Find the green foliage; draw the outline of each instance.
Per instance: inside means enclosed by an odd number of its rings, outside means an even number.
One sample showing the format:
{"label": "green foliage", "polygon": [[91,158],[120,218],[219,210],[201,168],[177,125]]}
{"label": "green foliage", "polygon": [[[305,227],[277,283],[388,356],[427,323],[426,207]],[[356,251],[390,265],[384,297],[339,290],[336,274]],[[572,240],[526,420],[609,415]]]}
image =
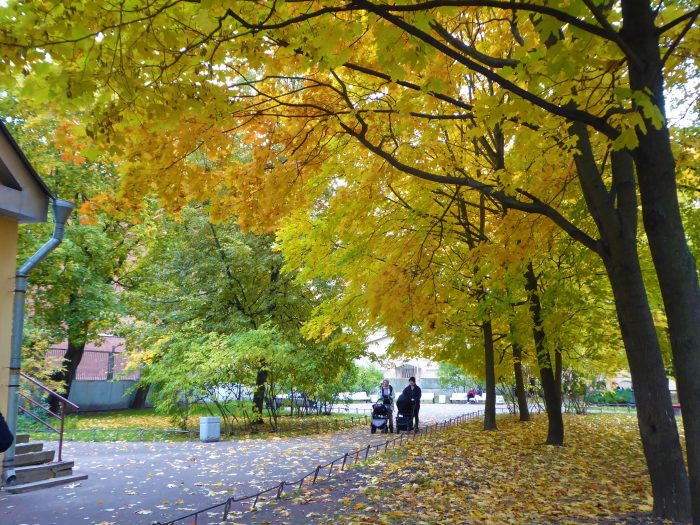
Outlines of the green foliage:
{"label": "green foliage", "polygon": [[[99,333],[111,330],[122,313],[115,284],[134,245],[130,230],[133,224],[122,214],[111,214],[100,208],[99,203],[116,188],[119,179],[112,167],[66,153],[55,143],[61,132],[52,116],[44,113],[33,115],[6,94],[0,94],[0,118],[6,121],[14,136],[32,164],[54,194],[77,205],[67,224],[63,241],[30,275],[26,302],[31,305],[25,332],[25,354],[28,358],[27,369],[44,380],[62,363],[45,361],[46,347],[68,339],[76,348],[98,338]],[[18,259],[22,264],[52,237],[52,216],[49,212],[49,224],[27,224],[20,227],[18,243]],[[59,391],[64,386],[55,384]]]}
{"label": "green foliage", "polygon": [[443,388],[456,389],[454,390],[465,392],[471,388],[478,386],[478,384],[474,377],[469,374],[461,367],[448,363],[440,363],[438,370],[438,379],[441,387]]}
{"label": "green foliage", "polygon": [[596,391],[588,394],[585,399],[590,404],[629,404],[632,400],[633,392],[629,389],[617,389],[615,390]]}
{"label": "green foliage", "polygon": [[[283,258],[274,248],[275,236],[246,234],[233,222],[211,224],[204,208],[186,207],[178,218],[164,217],[149,224],[150,235],[144,237],[143,251],[124,281],[128,289],[124,298],[136,322],[124,330],[132,344],[134,364],[144,366],[142,383],[152,385],[154,402],[158,410],[172,415],[186,426],[191,403],[212,401],[228,426],[238,417],[250,420],[257,416],[246,411],[237,416],[228,410],[228,402],[247,398],[261,385],[268,400],[275,399],[279,394],[293,391],[302,392],[323,402],[331,402],[352,383],[352,358],[358,353],[332,337],[322,342],[311,341],[302,336],[300,328],[310,317],[324,287],[316,282],[302,285],[293,282],[294,275],[282,272]],[[275,421],[278,413],[275,403],[268,403],[269,414]],[[264,375],[264,385],[258,384],[259,374]]]}
{"label": "green foliage", "polygon": [[352,386],[352,391],[370,393],[374,392],[383,379],[383,373],[379,368],[372,364],[365,366],[357,366],[356,371],[356,378]]}

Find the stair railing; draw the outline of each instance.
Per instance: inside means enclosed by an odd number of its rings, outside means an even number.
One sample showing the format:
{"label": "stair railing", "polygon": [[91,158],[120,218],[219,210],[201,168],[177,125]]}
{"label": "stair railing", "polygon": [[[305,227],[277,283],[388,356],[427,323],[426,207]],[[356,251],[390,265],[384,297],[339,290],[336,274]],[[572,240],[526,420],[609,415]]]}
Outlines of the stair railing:
{"label": "stair railing", "polygon": [[26,401],[31,405],[45,412],[50,418],[59,420],[58,428],[36,415],[20,404],[17,405],[20,412],[26,414],[43,425],[48,429],[59,434],[58,461],[62,461],[62,451],[64,428],[64,423],[66,412],[66,407],[69,406],[77,411],[79,406],[49,388],[38,381],[22,372],[20,372],[20,376],[51,396],[55,396],[59,401],[61,405],[60,414],[57,414],[21,392],[18,392],[18,397]]}

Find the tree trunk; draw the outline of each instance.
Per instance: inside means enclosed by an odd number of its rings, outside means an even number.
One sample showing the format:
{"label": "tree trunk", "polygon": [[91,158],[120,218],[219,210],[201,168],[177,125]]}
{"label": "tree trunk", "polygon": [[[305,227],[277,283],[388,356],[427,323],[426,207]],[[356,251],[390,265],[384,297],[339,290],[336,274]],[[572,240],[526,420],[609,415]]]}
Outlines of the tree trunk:
{"label": "tree trunk", "polygon": [[496,405],[495,401],[496,391],[495,364],[494,347],[492,327],[492,323],[489,319],[481,325],[481,328],[484,340],[485,356],[485,364],[486,396],[484,420],[484,430],[497,430],[496,417]]}
{"label": "tree trunk", "polygon": [[129,409],[141,409],[145,408],[146,402],[150,387],[148,386],[140,386],[136,389],[134,397],[129,405]]}
{"label": "tree trunk", "polygon": [[561,391],[557,391],[555,378],[550,355],[545,346],[545,334],[542,327],[541,306],[537,286],[537,280],[532,263],[529,263],[525,272],[526,282],[526,289],[528,293],[531,313],[533,322],[533,335],[544,398],[546,411],[548,419],[548,432],[546,444],[561,446],[564,441],[564,427],[561,409]]}
{"label": "tree trunk", "polygon": [[[665,122],[660,129],[655,128],[650,119],[646,119],[646,133],[638,132],[639,145],[633,153],[637,172],[643,220],[667,315],[676,380],[684,425],[693,517],[695,523],[700,523],[700,289],[696,265],[689,250],[680,212],[677,192],[675,161],[671,147],[669,131]],[[627,60],[631,89],[650,93],[654,104],[665,114],[663,78],[664,65],[661,58],[654,11],[648,0],[622,0],[623,25],[621,35],[635,53],[637,60]]]}
{"label": "tree trunk", "polygon": [[640,432],[654,495],[654,514],[661,517],[684,521],[690,518],[690,496],[680,443],[662,358],[639,266],[634,264],[631,256],[627,262],[616,257],[609,265],[608,272],[615,297],[617,313],[634,386]]}
{"label": "tree trunk", "polygon": [[522,348],[519,343],[515,342],[512,343],[513,353],[513,362],[516,387],[516,394],[519,412],[519,421],[530,421],[530,416],[527,398],[527,394],[525,389],[522,365]]}
{"label": "tree trunk", "polygon": [[262,416],[264,408],[265,386],[266,380],[267,382],[268,371],[265,367],[265,363],[261,363],[260,367],[257,372],[256,379],[256,388],[253,397],[254,412],[256,412],[257,418],[253,423],[262,424],[263,420]]}
{"label": "tree trunk", "polygon": [[[64,392],[63,397],[68,398],[72,387],[72,383],[75,379],[78,367],[84,354],[85,344],[85,337],[81,337],[79,342],[75,342],[69,337],[67,350],[62,362],[62,369],[52,374],[52,379],[58,381],[62,384]],[[49,397],[49,409],[56,414],[60,414],[61,406],[60,400],[53,395]]]}
{"label": "tree trunk", "polygon": [[600,254],[606,268],[615,299],[616,310],[634,387],[640,434],[651,481],[654,500],[654,514],[659,517],[684,521],[689,520],[691,515],[689,486],[659,344],[648,301],[637,250],[637,204],[634,171],[631,158],[626,152],[614,152],[611,157],[613,180],[609,194],[598,171],[585,126],[575,123],[571,128],[577,136],[579,153],[575,155],[577,172],[589,210],[596,221],[601,237]]}
{"label": "tree trunk", "polygon": [[560,347],[557,345],[554,350],[555,364],[555,388],[556,388],[561,400],[563,389],[562,391],[562,386],[563,364],[562,353]]}

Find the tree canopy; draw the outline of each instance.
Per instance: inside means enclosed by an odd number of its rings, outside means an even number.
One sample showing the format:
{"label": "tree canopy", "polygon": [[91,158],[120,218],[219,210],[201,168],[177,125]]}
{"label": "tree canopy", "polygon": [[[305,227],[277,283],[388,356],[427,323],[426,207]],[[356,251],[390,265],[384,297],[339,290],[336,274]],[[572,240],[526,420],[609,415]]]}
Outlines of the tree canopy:
{"label": "tree canopy", "polygon": [[[691,501],[700,501],[700,287],[681,212],[696,209],[697,135],[671,134],[665,108],[666,93],[697,82],[698,7],[684,0],[658,3],[637,0],[560,2],[479,0],[387,3],[358,0],[331,4],[315,1],[271,2],[170,1],[109,3],[48,1],[10,3],[0,11],[3,84],[19,95],[70,117],[62,142],[89,160],[105,155],[119,165],[125,206],[136,205],[144,194],[155,193],[171,211],[180,211],[192,200],[208,203],[214,223],[234,216],[246,230],[283,229],[283,246],[307,273],[342,279],[345,291],[333,302],[341,308],[326,312],[306,326],[310,335],[333,334],[330,318],[354,318],[359,329],[379,321],[392,326],[399,341],[430,333],[434,349],[451,340],[464,351],[467,330],[482,329],[486,348],[511,329],[507,314],[522,320],[525,301],[542,379],[554,380],[549,351],[576,331],[557,328],[578,307],[565,304],[578,285],[587,288],[594,303],[614,306],[637,395],[640,430],[654,490],[657,515],[688,519]],[[638,198],[654,276],[646,282],[658,283],[683,410],[690,487],[666,383],[662,349],[650,304],[639,247]],[[586,282],[559,284],[566,273],[557,262],[568,256]],[[588,277],[605,272],[610,289]],[[688,190],[678,193],[677,172]],[[568,248],[563,233],[579,245]]]}

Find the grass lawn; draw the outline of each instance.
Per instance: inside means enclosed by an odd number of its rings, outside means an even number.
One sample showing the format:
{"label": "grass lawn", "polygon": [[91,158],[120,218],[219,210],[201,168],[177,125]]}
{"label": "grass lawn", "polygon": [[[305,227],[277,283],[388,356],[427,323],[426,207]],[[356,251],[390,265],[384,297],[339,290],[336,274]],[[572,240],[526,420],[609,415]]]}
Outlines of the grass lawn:
{"label": "grass lawn", "polygon": [[[64,439],[82,441],[156,441],[198,439],[199,431],[199,416],[211,416],[204,406],[197,406],[192,409],[186,430],[179,429],[169,416],[156,413],[154,409],[122,410],[117,411],[82,413],[66,416]],[[324,415],[320,416],[312,415],[300,417],[283,414],[278,419],[278,429],[274,431],[268,418],[253,432],[245,428],[241,418],[238,423],[234,422],[233,433],[234,437],[259,437],[274,432],[278,435],[294,435],[334,430],[357,424],[364,424],[364,418],[355,414],[334,414],[328,416]],[[20,424],[20,430],[31,434],[32,438],[47,439],[46,434],[35,424],[28,426]]]}
{"label": "grass lawn", "polygon": [[[327,488],[321,484],[304,495],[303,511],[315,517],[306,523],[358,525],[395,525],[407,523],[423,525],[472,524],[630,524],[671,523],[653,519],[651,489],[638,433],[636,414],[600,414],[580,416],[565,414],[566,439],[563,447],[545,446],[547,423],[545,415],[537,415],[532,422],[521,423],[511,415],[498,417],[498,431],[484,432],[481,421],[473,421],[410,443],[400,449],[378,457],[356,473],[349,474],[347,482],[329,481]],[[266,512],[287,517],[288,523],[295,523],[297,507],[281,505]],[[262,513],[246,523],[277,523],[272,515]]]}

